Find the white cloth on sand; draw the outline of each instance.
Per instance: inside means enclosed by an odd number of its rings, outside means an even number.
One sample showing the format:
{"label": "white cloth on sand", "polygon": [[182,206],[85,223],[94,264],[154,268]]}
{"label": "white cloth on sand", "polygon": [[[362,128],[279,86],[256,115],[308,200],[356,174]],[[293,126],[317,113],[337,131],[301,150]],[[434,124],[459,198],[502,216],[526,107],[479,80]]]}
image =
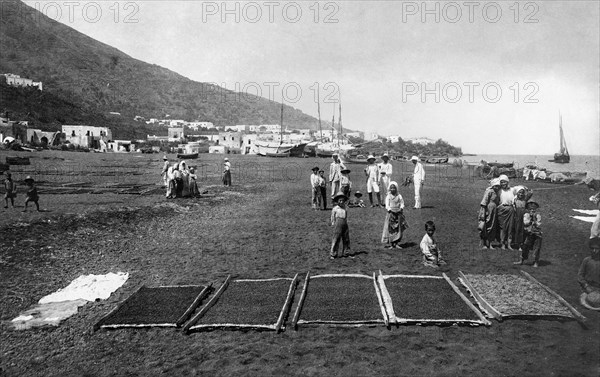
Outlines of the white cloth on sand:
{"label": "white cloth on sand", "polygon": [[110,273],[103,275],[83,275],[72,281],[68,286],[42,298],[39,301],[40,304],[81,299],[89,301],[93,301],[97,299],[107,299],[111,293],[115,291],[125,283],[128,278],[128,273],[119,272],[117,273]]}

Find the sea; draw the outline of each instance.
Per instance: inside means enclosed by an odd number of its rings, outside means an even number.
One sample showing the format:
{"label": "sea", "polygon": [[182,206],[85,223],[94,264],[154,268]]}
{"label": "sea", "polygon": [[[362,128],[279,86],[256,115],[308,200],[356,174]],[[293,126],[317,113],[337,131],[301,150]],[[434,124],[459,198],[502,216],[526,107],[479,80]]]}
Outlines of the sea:
{"label": "sea", "polygon": [[570,155],[570,163],[564,164],[555,163],[548,161],[554,158],[550,155],[483,155],[463,156],[459,158],[471,165],[478,165],[483,159],[487,162],[514,163],[514,168],[521,168],[527,165],[534,165],[552,172],[568,172],[572,173],[577,172],[584,173],[588,173],[588,177],[600,179],[600,155]]}

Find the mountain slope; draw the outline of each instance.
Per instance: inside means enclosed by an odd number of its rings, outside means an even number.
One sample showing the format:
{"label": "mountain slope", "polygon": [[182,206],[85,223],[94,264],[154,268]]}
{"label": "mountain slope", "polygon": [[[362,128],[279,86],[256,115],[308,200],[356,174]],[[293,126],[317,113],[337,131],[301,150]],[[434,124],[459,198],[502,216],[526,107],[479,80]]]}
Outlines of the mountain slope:
{"label": "mountain slope", "polygon": [[[43,82],[45,92],[66,103],[70,103],[84,113],[106,114],[111,111],[120,112],[126,120],[136,115],[160,118],[167,114],[176,119],[210,121],[221,126],[240,124],[274,124],[280,122],[280,104],[260,97],[254,97],[250,100],[235,100],[231,92],[210,84],[195,82],[167,69],[137,60],[114,48],[93,39],[45,16],[36,10],[18,1],[2,1],[2,22],[0,26],[0,73],[12,73]],[[285,106],[285,124],[299,128],[316,128],[317,120],[289,106]],[[0,111],[14,111],[13,117],[24,116],[10,100],[15,96],[9,96],[3,91],[0,100]],[[34,122],[42,125],[59,121],[45,117]],[[124,127],[133,127],[132,122],[125,122]],[[222,101],[225,93],[227,100]],[[68,113],[62,116],[68,118]]]}

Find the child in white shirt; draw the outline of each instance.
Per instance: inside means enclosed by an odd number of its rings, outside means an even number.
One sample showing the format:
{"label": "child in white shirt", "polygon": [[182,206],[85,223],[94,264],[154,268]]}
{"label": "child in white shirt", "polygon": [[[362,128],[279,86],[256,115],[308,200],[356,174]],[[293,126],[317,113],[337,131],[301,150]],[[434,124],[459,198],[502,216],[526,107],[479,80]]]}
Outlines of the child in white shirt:
{"label": "child in white shirt", "polygon": [[438,249],[436,242],[434,238],[434,234],[436,229],[433,221],[427,221],[425,225],[426,234],[424,236],[420,244],[420,247],[423,254],[423,264],[428,267],[436,268],[440,265],[445,265],[446,263],[442,258],[441,250]]}

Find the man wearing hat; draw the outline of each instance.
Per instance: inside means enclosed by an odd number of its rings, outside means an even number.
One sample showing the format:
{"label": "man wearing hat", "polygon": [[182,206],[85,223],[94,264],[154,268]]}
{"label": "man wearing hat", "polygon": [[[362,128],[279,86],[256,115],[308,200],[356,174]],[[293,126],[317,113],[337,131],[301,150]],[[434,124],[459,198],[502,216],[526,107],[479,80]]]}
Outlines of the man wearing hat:
{"label": "man wearing hat", "polygon": [[336,153],[332,155],[333,162],[330,165],[329,177],[329,181],[331,184],[331,191],[332,189],[331,195],[333,196],[340,191],[340,187],[341,171],[346,168],[344,164],[340,161],[339,157],[340,156]]}
{"label": "man wearing hat", "polygon": [[421,188],[424,183],[425,176],[425,172],[423,166],[419,161],[419,157],[413,155],[410,160],[414,163],[413,179],[415,194],[415,203],[413,208],[417,209],[421,208]]}
{"label": "man wearing hat", "polygon": [[593,310],[600,310],[600,237],[595,237],[588,240],[591,255],[583,259],[578,272],[578,281],[583,291],[581,298],[581,304],[587,308]]}
{"label": "man wearing hat", "polygon": [[533,200],[529,200],[526,205],[527,212],[524,215],[523,220],[525,236],[525,240],[522,249],[520,261],[514,263],[523,265],[528,258],[530,250],[533,250],[533,254],[534,262],[533,267],[538,267],[539,260],[542,242],[541,220],[541,215],[537,211],[539,204]]}
{"label": "man wearing hat", "polygon": [[168,158],[165,154],[163,157],[164,164],[161,172],[161,176],[163,180],[163,184],[166,188],[167,187],[168,181],[167,173],[170,166],[168,159]]}
{"label": "man wearing hat", "polygon": [[231,165],[228,158],[224,158],[224,165],[223,178],[222,178],[224,186],[231,186],[231,173],[230,171]]}
{"label": "man wearing hat", "polygon": [[380,184],[381,182],[381,186],[382,196],[385,198],[387,194],[387,189],[390,183],[392,172],[392,166],[389,162],[389,157],[388,153],[384,153],[381,158],[383,162],[378,165],[380,178],[379,179]]}
{"label": "man wearing hat", "polygon": [[319,167],[313,167],[312,169],[312,173],[310,178],[312,193],[312,207],[315,211],[316,210],[320,208],[320,178],[318,173],[319,171]]}
{"label": "man wearing hat", "polygon": [[[381,199],[380,191],[378,182],[379,178],[379,169],[376,163],[375,164],[376,158],[372,155],[368,155],[367,160],[369,164],[365,169],[365,174],[367,178],[367,191],[369,198],[370,203],[372,207],[382,206]],[[373,204],[373,192],[375,192],[377,197],[378,204],[376,205]]]}

